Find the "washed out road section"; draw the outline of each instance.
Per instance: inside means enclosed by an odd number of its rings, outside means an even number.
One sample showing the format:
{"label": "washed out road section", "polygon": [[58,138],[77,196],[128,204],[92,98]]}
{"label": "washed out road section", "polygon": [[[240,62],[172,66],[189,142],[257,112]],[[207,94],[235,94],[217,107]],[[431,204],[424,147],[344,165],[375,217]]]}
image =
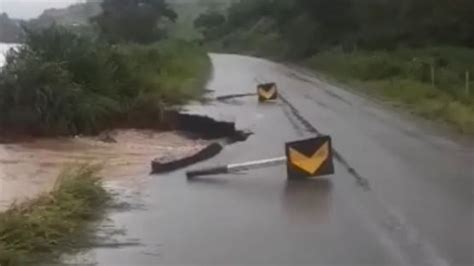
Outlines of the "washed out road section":
{"label": "washed out road section", "polygon": [[[115,226],[127,229],[126,238],[138,239],[141,245],[119,249],[107,248],[95,248],[85,255],[87,259],[100,265],[383,265],[473,265],[473,193],[472,142],[441,133],[430,126],[395,113],[373,102],[328,84],[303,71],[259,59],[242,56],[213,54],[214,74],[209,86],[216,97],[234,94],[255,93],[257,82],[277,82],[280,92],[318,132],[332,135],[334,148],[343,156],[347,165],[335,162],[336,174],[321,180],[306,182],[287,182],[286,167],[280,166],[237,174],[215,176],[188,182],[185,176],[185,169],[155,177],[149,180],[145,189],[128,200],[139,202],[142,207],[124,212],[112,213],[110,217]],[[246,141],[228,146],[215,158],[191,167],[226,164],[283,156],[285,142],[313,136],[284,102],[259,104],[256,97],[249,96],[204,104],[192,105],[187,108],[189,113],[211,116],[216,119],[235,122],[238,129],[248,129],[255,133]],[[370,190],[364,189],[347,169],[348,165],[370,183]]]}

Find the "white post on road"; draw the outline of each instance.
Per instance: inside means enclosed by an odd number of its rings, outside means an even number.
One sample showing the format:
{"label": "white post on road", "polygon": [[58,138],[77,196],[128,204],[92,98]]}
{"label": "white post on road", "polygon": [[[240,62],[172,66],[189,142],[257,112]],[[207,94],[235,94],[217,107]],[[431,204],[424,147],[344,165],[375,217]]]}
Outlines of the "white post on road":
{"label": "white post on road", "polygon": [[211,167],[205,168],[198,170],[194,170],[186,172],[187,179],[192,179],[199,176],[213,175],[230,173],[243,171],[248,170],[274,166],[286,163],[288,157],[284,156],[282,157],[260,160],[253,161],[242,163],[233,164]]}
{"label": "white post on road", "polygon": [[227,166],[229,172],[235,172],[248,170],[266,167],[274,166],[282,164],[285,164],[287,160],[287,156],[282,156],[284,157],[281,157],[269,159],[254,161],[244,163],[236,164],[231,164]]}

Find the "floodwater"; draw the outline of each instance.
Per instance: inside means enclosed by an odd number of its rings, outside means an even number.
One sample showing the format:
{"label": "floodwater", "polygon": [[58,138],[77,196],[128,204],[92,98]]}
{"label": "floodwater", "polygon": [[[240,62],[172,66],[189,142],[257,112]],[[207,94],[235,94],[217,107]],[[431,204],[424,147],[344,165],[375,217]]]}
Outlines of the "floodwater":
{"label": "floodwater", "polygon": [[150,170],[150,163],[154,158],[165,155],[170,156],[181,156],[193,153],[204,147],[205,142],[196,140],[191,140],[175,132],[157,132],[149,130],[129,130],[117,130],[109,133],[117,143],[107,143],[95,137],[47,138],[33,139],[16,143],[0,144],[0,210],[7,208],[13,201],[21,201],[47,191],[53,187],[57,176],[68,165],[83,163],[102,163],[104,167],[101,175],[108,180],[121,180],[132,184],[140,181],[141,177],[149,176]]}

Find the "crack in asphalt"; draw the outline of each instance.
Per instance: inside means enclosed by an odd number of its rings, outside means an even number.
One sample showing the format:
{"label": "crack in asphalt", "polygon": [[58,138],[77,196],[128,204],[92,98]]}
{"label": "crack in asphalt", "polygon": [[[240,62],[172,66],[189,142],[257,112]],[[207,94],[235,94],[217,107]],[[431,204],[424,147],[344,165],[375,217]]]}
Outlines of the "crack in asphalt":
{"label": "crack in asphalt", "polygon": [[221,101],[225,101],[231,99],[237,98],[241,98],[251,96],[255,96],[258,94],[256,93],[245,93],[241,94],[234,94],[219,96],[215,98],[216,100]]}
{"label": "crack in asphalt", "polygon": [[[342,155],[337,150],[333,149],[334,158],[344,166],[350,175],[354,177],[359,185],[366,190],[371,190],[371,188],[368,179],[364,177],[356,171]],[[309,132],[319,136],[323,135],[322,133],[307,120],[306,120],[291,102],[280,93],[280,97],[283,103],[285,103],[290,109],[292,113],[297,119],[305,128]]]}
{"label": "crack in asphalt", "polygon": [[285,116],[288,120],[299,136],[299,137],[303,137],[306,130],[300,127],[302,126],[296,121],[294,116],[292,112],[286,108],[282,108],[283,112]]}
{"label": "crack in asphalt", "polygon": [[[417,264],[430,265],[441,265],[445,266],[449,265],[445,259],[439,256],[434,247],[428,242],[424,241],[415,228],[407,223],[406,218],[401,213],[396,211],[380,198],[375,195],[376,201],[385,211],[385,220],[386,222],[383,227],[390,238],[398,244],[400,249],[404,251],[404,254],[409,254],[409,258]],[[345,167],[349,174],[353,176],[356,180],[358,185],[362,187],[366,191],[372,191],[368,179],[359,174],[337,150],[333,149],[334,158]],[[319,136],[324,135],[306,119],[301,114],[295,106],[280,92],[280,97],[283,103],[287,105],[293,115],[305,128],[309,132]],[[404,260],[403,265],[411,265]]]}

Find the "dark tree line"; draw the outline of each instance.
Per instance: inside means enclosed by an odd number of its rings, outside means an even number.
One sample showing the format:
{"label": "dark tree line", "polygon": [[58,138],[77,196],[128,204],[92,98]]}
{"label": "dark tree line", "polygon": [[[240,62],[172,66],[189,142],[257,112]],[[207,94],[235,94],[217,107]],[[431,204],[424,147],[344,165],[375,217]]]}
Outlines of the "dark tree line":
{"label": "dark tree line", "polygon": [[372,49],[390,49],[402,45],[410,46],[447,45],[474,46],[474,1],[470,0],[240,0],[230,7],[226,16],[226,22],[214,26],[222,29],[216,32],[226,34],[236,29],[250,27],[263,19],[271,20],[274,24],[274,30],[280,34],[283,40],[296,49],[302,55],[309,54],[328,46],[340,45],[348,49],[353,49],[357,47]]}
{"label": "dark tree line", "polygon": [[96,22],[100,29],[102,37],[113,43],[118,42],[124,42],[151,43],[163,37],[165,30],[159,27],[159,22],[165,18],[175,22],[177,15],[175,12],[168,4],[165,0],[104,0],[101,5],[103,12],[92,20]]}
{"label": "dark tree line", "polygon": [[0,13],[0,42],[20,42],[24,40],[25,30],[35,31],[45,29],[54,25],[58,25],[67,27],[77,32],[81,32],[86,30],[91,31],[95,30],[90,25],[91,19],[93,25],[98,27],[98,31],[103,38],[112,43],[124,42],[150,43],[166,37],[166,23],[162,23],[166,20],[174,22],[177,18],[177,14],[165,0],[103,0],[98,3],[97,1],[89,0],[87,2],[75,4],[63,9],[52,9],[44,11],[38,18],[27,20],[16,20],[10,19],[6,13]]}

